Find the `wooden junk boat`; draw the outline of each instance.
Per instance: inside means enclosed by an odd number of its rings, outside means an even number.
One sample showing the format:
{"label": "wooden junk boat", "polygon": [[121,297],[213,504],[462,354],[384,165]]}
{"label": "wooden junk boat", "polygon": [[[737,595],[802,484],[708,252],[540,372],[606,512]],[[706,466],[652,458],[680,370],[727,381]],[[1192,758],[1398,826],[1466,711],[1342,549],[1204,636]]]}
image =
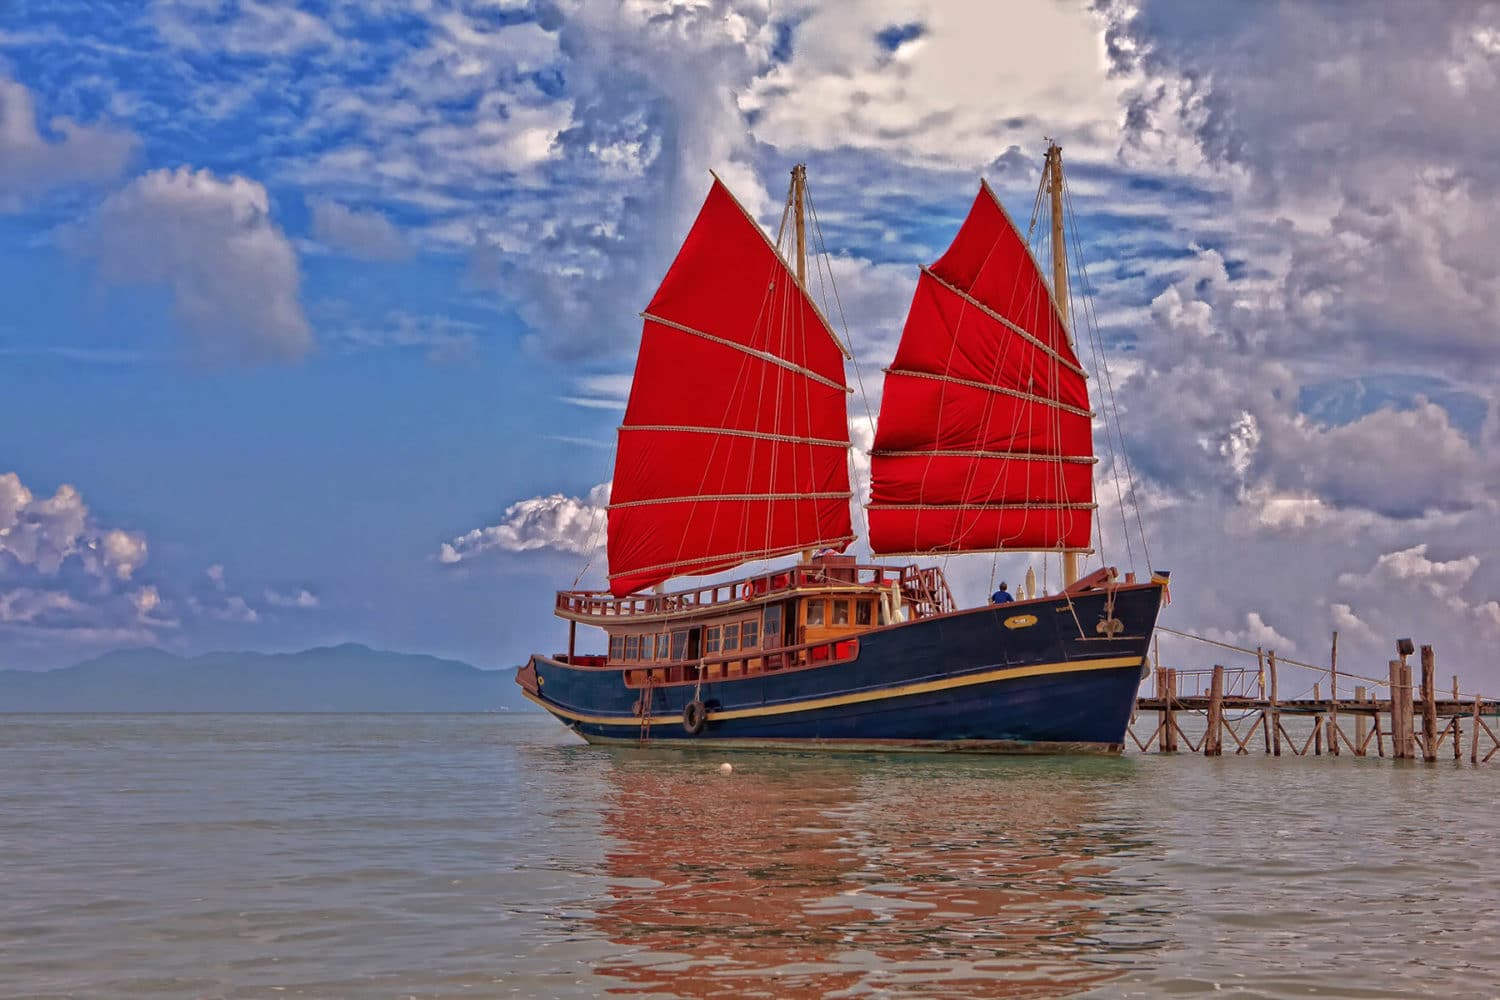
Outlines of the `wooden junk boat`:
{"label": "wooden junk boat", "polygon": [[[1092,416],[1086,382],[1068,330],[1060,149],[1048,149],[1043,183],[1051,194],[1053,289],[993,191],[984,183],[947,253],[921,273],[895,359],[887,372],[871,459],[869,545],[875,554],[917,556],[1017,550],[1061,554],[1066,584],[1060,593],[971,608],[957,607],[940,567],[873,564],[842,553],[853,541],[844,347],[806,290],[805,169],[794,169],[781,231],[793,220],[794,262],[781,253],[717,178],[675,261],[646,310],[636,370],[618,443],[608,522],[609,591],[560,591],[554,612],[570,624],[567,654],[532,656],[516,675],[527,696],[591,743],[1011,752],[1120,750],[1166,587],[1164,572],[1140,583],[1107,567],[1079,577],[1080,558],[1089,554],[1094,505]],[[742,579],[667,591],[673,576],[722,574],[747,562],[786,557],[792,563]],[[606,656],[577,653],[577,625],[601,627],[609,636]]]}

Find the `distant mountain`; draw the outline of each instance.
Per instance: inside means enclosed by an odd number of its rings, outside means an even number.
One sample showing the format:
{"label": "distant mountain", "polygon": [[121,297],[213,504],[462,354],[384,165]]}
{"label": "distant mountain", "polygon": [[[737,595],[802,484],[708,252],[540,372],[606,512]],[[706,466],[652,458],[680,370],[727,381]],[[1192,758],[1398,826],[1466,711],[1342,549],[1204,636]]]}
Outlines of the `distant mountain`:
{"label": "distant mountain", "polygon": [[465,663],[425,655],[385,652],[354,643],[281,654],[221,652],[186,658],[158,649],[122,649],[70,667],[47,671],[0,670],[0,712],[466,712],[530,709],[514,681],[514,669],[484,670]]}

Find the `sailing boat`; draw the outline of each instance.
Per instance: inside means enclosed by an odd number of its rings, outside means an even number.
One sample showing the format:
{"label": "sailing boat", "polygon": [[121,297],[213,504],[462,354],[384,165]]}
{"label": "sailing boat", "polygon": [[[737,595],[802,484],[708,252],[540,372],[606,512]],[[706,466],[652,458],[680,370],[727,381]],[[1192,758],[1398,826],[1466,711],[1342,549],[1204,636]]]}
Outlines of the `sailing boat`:
{"label": "sailing boat", "polygon": [[[1087,384],[1068,331],[1060,150],[1052,144],[1045,160],[1052,212],[1053,289],[993,191],[984,183],[946,254],[921,272],[895,360],[888,370],[871,460],[869,546],[878,556],[1020,551],[1062,554],[1065,584],[1060,593],[971,608],[958,608],[940,567],[863,563],[844,552],[853,540],[843,345],[806,289],[805,168],[794,169],[781,229],[795,225],[795,261],[790,263],[717,177],[676,258],[646,310],[635,375],[619,436],[608,521],[609,591],[565,590],[556,595],[555,613],[569,623],[567,654],[533,655],[516,676],[526,695],[590,743],[999,752],[1120,751],[1165,589],[1165,573],[1141,582],[1107,567],[1080,577],[1080,559],[1091,552],[1093,441]],[[748,562],[790,557],[790,563],[746,578],[668,591],[673,577],[724,573]],[[607,654],[577,653],[579,624],[607,632]]]}

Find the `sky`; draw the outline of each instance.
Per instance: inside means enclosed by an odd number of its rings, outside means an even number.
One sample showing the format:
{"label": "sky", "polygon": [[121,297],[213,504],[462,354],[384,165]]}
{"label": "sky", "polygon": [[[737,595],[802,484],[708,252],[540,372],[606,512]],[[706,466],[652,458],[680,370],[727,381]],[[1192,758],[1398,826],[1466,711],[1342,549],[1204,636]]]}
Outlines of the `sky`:
{"label": "sky", "polygon": [[[121,645],[278,650],[350,640],[504,667],[565,643],[551,592],[604,582],[599,525],[643,308],[708,190],[712,168],[765,225],[775,226],[791,165],[806,162],[825,260],[854,352],[851,437],[863,446],[920,266],[941,254],[985,176],[1021,223],[1029,219],[1047,137],[1061,143],[1106,374],[1085,350],[1099,424],[1101,558],[1122,568],[1172,570],[1171,628],[1323,663],[1337,629],[1343,669],[1380,675],[1399,635],[1437,646],[1440,674],[1500,689],[1500,370],[1500,43],[1500,5],[1464,2],[1375,4],[898,0],[537,0],[11,0],[0,21],[0,668],[53,668]],[[971,555],[942,562],[962,602],[980,602],[994,576],[1019,578],[1035,557]],[[1184,667],[1234,661],[1216,646],[1166,646]]]}

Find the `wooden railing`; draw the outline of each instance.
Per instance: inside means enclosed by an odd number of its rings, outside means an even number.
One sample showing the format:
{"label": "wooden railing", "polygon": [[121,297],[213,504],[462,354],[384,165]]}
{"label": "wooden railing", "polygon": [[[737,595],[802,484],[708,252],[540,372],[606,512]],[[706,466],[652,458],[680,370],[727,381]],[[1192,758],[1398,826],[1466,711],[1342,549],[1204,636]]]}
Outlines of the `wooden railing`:
{"label": "wooden railing", "polygon": [[736,600],[750,600],[822,587],[888,588],[898,584],[905,602],[914,605],[918,617],[954,609],[953,601],[941,571],[935,567],[922,569],[915,566],[893,567],[828,561],[804,564],[740,580],[661,594],[633,594],[618,598],[607,591],[559,591],[556,596],[556,611],[573,615],[604,618],[620,618],[682,614]]}
{"label": "wooden railing", "polygon": [[[733,679],[812,666],[830,665],[855,659],[858,655],[859,640],[853,636],[821,642],[753,651],[745,650],[687,661],[636,666],[624,665],[624,679],[627,687],[638,688],[648,685],[655,686]],[[619,669],[621,665],[617,664],[610,669]]]}

